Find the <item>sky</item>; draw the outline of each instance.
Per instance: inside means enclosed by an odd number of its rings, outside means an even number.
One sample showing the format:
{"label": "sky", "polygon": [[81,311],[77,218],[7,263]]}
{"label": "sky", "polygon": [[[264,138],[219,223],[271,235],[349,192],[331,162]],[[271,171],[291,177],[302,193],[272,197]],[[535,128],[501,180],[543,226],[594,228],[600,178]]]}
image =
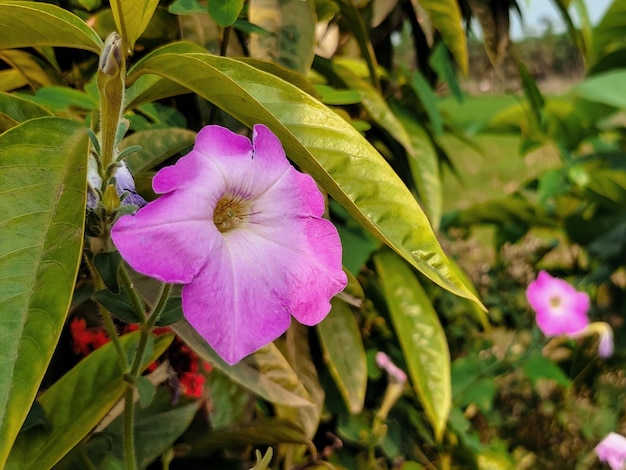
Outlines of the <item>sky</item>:
{"label": "sky", "polygon": [[[558,11],[554,6],[552,0],[517,0],[523,15],[525,30],[535,32],[531,35],[541,35],[545,27],[542,23],[542,18],[548,18],[552,23],[556,32],[564,31],[565,27]],[[595,25],[601,18],[613,0],[584,0],[586,5],[591,22]],[[511,38],[518,39],[524,36],[524,32],[517,13],[512,11],[511,14]],[[573,12],[573,7],[569,12]]]}

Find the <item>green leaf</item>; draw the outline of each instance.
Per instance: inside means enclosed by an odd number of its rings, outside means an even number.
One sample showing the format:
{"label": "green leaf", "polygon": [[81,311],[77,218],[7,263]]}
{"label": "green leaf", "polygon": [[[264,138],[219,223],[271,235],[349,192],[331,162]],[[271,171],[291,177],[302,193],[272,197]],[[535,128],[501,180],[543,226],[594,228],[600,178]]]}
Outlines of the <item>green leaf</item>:
{"label": "green leaf", "polygon": [[408,164],[421,202],[435,231],[439,228],[443,207],[443,192],[438,155],[429,135],[419,122],[418,118],[412,114],[409,110],[398,105],[393,105],[392,108],[403,127],[408,133],[412,150],[408,155]]}
{"label": "green leaf", "polygon": [[156,386],[147,378],[142,376],[138,376],[135,383],[139,397],[139,401],[142,407],[146,407],[151,403],[155,396],[157,391]]}
{"label": "green leaf", "polygon": [[168,6],[168,10],[171,14],[178,15],[185,15],[190,14],[205,13],[207,9],[206,7],[200,4],[198,0],[175,0]]}
{"label": "green leaf", "polygon": [[389,107],[387,102],[379,91],[370,83],[360,77],[352,70],[347,65],[347,61],[342,61],[342,64],[321,59],[316,59],[316,67],[318,63],[321,68],[330,68],[348,88],[356,91],[361,96],[361,103],[373,121],[385,130],[404,147],[408,154],[413,152],[410,136]]}
{"label": "green leaf", "polygon": [[243,8],[244,0],[208,0],[208,13],[219,26],[225,28],[233,25],[239,16]]}
{"label": "green leaf", "polygon": [[[301,427],[308,438],[313,439],[319,429],[325,398],[325,394],[319,379],[316,367],[312,360],[309,338],[309,328],[296,322],[293,322],[283,337],[275,342],[295,373],[294,379],[290,388],[299,395],[311,401],[312,406],[291,407],[282,405],[275,405],[274,410],[276,417],[288,420]],[[306,450],[305,446],[295,444],[281,445],[281,451],[284,455],[285,467],[293,467],[293,463],[301,460]]]}
{"label": "green leaf", "polygon": [[525,373],[535,385],[539,379],[548,379],[553,380],[558,384],[564,387],[570,386],[570,379],[565,374],[561,368],[551,360],[538,353],[532,355],[522,363],[522,367]]}
{"label": "green leaf", "polygon": [[28,121],[9,130],[0,136],[0,208],[0,228],[3,234],[0,240],[0,309],[3,318],[0,351],[3,362],[0,374],[0,468],[4,463],[10,448],[31,406],[58,340],[69,306],[80,259],[83,237],[86,195],[86,175],[88,144],[87,130],[75,122],[47,117]]}
{"label": "green leaf", "polygon": [[589,101],[606,104],[617,108],[626,109],[626,69],[622,68],[593,76],[582,81],[574,87],[573,92],[577,96],[581,97]]}
{"label": "green leaf", "polygon": [[100,304],[109,312],[117,318],[127,323],[140,323],[141,319],[136,312],[128,295],[125,291],[122,291],[115,293],[108,289],[103,289],[93,294],[92,299]]}
{"label": "green leaf", "polygon": [[9,50],[0,50],[0,60],[7,63],[14,69],[18,70],[23,77],[27,80],[29,86],[34,89],[44,86],[53,85],[61,82],[56,70],[46,62],[35,55],[22,50]]}
{"label": "green leaf", "polygon": [[439,99],[428,82],[418,70],[413,75],[411,82],[412,87],[419,99],[429,118],[430,125],[435,136],[440,136],[443,132],[443,123],[438,106]]}
{"label": "green leaf", "polygon": [[37,426],[42,426],[46,432],[50,432],[51,427],[44,410],[38,400],[34,401],[30,410],[24,422],[20,432],[26,431]]}
{"label": "green leaf", "polygon": [[196,132],[186,129],[172,127],[164,129],[150,129],[136,132],[125,138],[120,145],[121,150],[137,145],[141,146],[141,151],[132,154],[125,159],[133,174],[137,175],[152,169],[170,157],[193,145],[195,141]]}
{"label": "green leaf", "polygon": [[38,89],[36,94],[30,98],[40,105],[54,112],[60,112],[76,108],[87,111],[91,111],[98,108],[98,101],[85,92],[62,86],[47,86]]}
{"label": "green leaf", "polygon": [[147,28],[160,0],[110,0],[111,9],[118,31],[129,51],[132,51],[137,40]]}
{"label": "green leaf", "polygon": [[28,85],[28,81],[20,71],[15,69],[6,69],[1,71],[0,72],[0,91],[5,92],[9,91],[16,90],[23,87]]}
{"label": "green leaf", "polygon": [[312,442],[306,436],[301,428],[295,424],[282,419],[263,417],[247,423],[240,423],[202,435],[191,436],[191,455],[206,455],[215,450],[243,445],[265,445],[277,443],[291,443],[306,444],[309,448],[314,449]]}
{"label": "green leaf", "polygon": [[435,432],[436,439],[441,441],[451,407],[450,357],[445,333],[433,308],[430,300],[408,265],[393,253],[385,251],[374,256],[375,264],[388,306],[391,319],[403,353],[414,389]]}
{"label": "green leaf", "polygon": [[[174,444],[177,438],[181,436],[189,426],[197,412],[201,401],[184,399],[178,406],[172,406],[172,392],[169,388],[160,387],[152,402],[148,407],[137,410],[135,421],[134,433],[136,437],[135,442],[135,450],[140,468],[145,468],[160,455]],[[112,431],[121,437],[123,417],[119,416],[106,430]],[[118,439],[114,444],[114,454],[121,459],[123,455],[122,450],[122,440]]]}
{"label": "green leaf", "polygon": [[609,53],[618,49],[623,49],[626,45],[626,0],[613,0],[600,21],[593,29],[593,59],[599,60]]}
{"label": "green leaf", "polygon": [[276,406],[276,416],[283,418],[288,418],[293,422],[302,427],[306,435],[312,438],[318,430],[324,404],[325,393],[320,381],[316,366],[312,357],[309,339],[310,328],[297,322],[293,322],[286,333],[284,341],[277,341],[278,345],[282,345],[281,349],[291,365],[311,400],[315,406],[293,408]]}
{"label": "green leaf", "polygon": [[[311,1],[289,0],[253,0],[249,3],[248,16],[251,23],[258,26],[272,34],[252,35],[250,39],[250,53],[253,58],[269,60],[280,64],[304,74],[308,72],[313,61],[315,44],[315,27],[316,19],[313,5]],[[211,0],[215,2],[222,2],[219,0]]]}
{"label": "green leaf", "polygon": [[4,93],[0,93],[0,133],[22,122],[40,117],[50,116],[51,114],[48,110],[28,100],[12,94]]}
{"label": "green leaf", "polygon": [[180,296],[170,296],[167,300],[165,305],[156,323],[157,326],[168,326],[179,321],[183,320],[184,317],[182,307],[182,300]]}
{"label": "green leaf", "polygon": [[478,18],[482,31],[482,42],[492,65],[497,69],[507,56],[507,50],[510,43],[509,30],[510,21],[509,16],[509,9],[514,6],[507,1],[505,2],[493,2],[471,1],[468,5],[474,18]]}
{"label": "green leaf", "polygon": [[324,360],[346,404],[347,409],[354,414],[360,413],[363,408],[367,383],[367,368],[366,357],[360,331],[355,317],[349,305],[337,299],[331,300],[332,309],[328,316],[316,327],[322,348]]}
{"label": "green leaf", "polygon": [[[294,373],[288,365],[285,367],[285,360],[272,343],[260,352],[256,353],[261,359],[257,361],[254,354],[231,367],[219,357],[200,335],[185,320],[171,326],[174,331],[202,358],[229,377],[233,381],[260,397],[273,403],[296,407],[301,406],[311,406],[312,402],[293,391]],[[271,373],[262,373],[258,362],[262,362],[263,369],[271,371]]]}
{"label": "green leaf", "polygon": [[429,65],[448,86],[453,95],[459,103],[463,101],[463,92],[458,81],[456,71],[452,64],[452,60],[447,49],[444,44],[440,43],[433,50],[429,59]]}
{"label": "green leaf", "polygon": [[[124,369],[120,361],[113,343],[108,343],[89,355],[40,396],[39,400],[51,424],[52,431],[48,433],[39,427],[20,434],[10,455],[6,470],[37,470],[43,468],[50,468],[74,447],[100,422],[109,411],[122,397],[128,385],[123,378]],[[158,336],[152,355],[144,363],[144,368],[161,355],[173,340],[174,334]],[[124,349],[136,348],[139,338],[139,331],[120,337]]]}
{"label": "green leaf", "polygon": [[520,61],[515,61],[521,78],[525,97],[530,105],[530,109],[537,125],[541,130],[543,121],[543,114],[545,101],[540,91],[534,78],[530,73],[524,63]]}
{"label": "green leaf", "polygon": [[0,31],[11,32],[10,34],[0,34],[0,49],[5,49],[25,47],[48,46],[77,48],[99,53],[103,45],[102,41],[95,31],[86,24],[83,20],[66,10],[48,3],[27,1],[17,1],[8,3],[0,3]]}
{"label": "green leaf", "polygon": [[370,41],[367,29],[365,25],[363,15],[358,11],[354,2],[350,0],[338,0],[338,4],[340,8],[343,23],[348,30],[352,32],[361,52],[362,58],[366,61],[368,68],[372,85],[379,90],[380,82],[377,70],[378,66],[374,49]]}
{"label": "green leaf", "polygon": [[112,252],[100,252],[95,255],[93,262],[107,288],[114,293],[120,293],[118,274],[122,262],[122,258],[118,251],[114,251]]}
{"label": "green leaf", "polygon": [[[131,80],[145,74],[156,74],[175,82],[174,87],[152,80],[145,83],[155,88],[159,97],[166,91],[175,92],[182,85],[220,107],[248,126],[258,123],[267,124],[280,139],[288,154],[302,169],[310,174],[360,223],[411,263],[427,277],[449,291],[480,303],[450,268],[449,264],[426,217],[413,196],[388,164],[363,136],[337,114],[297,88],[275,77],[233,59],[205,54],[169,53],[169,45],[144,58],[131,72]],[[133,91],[134,96],[145,100],[151,98],[150,90],[138,90]],[[180,51],[182,44],[171,45]],[[138,104],[130,101],[129,106]]]}
{"label": "green leaf", "polygon": [[452,53],[456,60],[463,74],[467,75],[469,68],[469,63],[466,36],[461,21],[461,12],[457,0],[420,0],[419,4],[423,7],[433,24],[434,28],[438,30],[442,37],[444,42]]}

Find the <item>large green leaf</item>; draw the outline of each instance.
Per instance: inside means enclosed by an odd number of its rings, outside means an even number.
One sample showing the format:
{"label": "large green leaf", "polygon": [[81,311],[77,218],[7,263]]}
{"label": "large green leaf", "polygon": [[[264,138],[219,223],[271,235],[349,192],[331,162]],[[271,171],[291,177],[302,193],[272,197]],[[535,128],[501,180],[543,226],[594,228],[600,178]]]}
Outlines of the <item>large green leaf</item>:
{"label": "large green leaf", "polygon": [[317,327],[325,361],[334,380],[346,404],[347,409],[354,414],[360,413],[363,408],[367,383],[367,362],[361,334],[355,317],[349,305],[337,299],[333,299],[331,312]]}
{"label": "large green leaf", "polygon": [[[90,432],[122,397],[129,384],[122,378],[125,371],[113,343],[108,343],[89,355],[45,392],[38,399],[50,424],[50,433],[42,427],[35,427],[21,433],[16,441],[8,460],[7,470],[35,470],[52,467]],[[156,337],[150,356],[144,361],[144,368],[158,358],[167,348],[174,338],[172,334]],[[139,339],[140,332],[134,332],[121,337],[121,343],[126,351],[132,351],[136,349]]]}
{"label": "large green leaf", "polygon": [[396,104],[392,107],[398,119],[409,135],[412,151],[408,155],[409,167],[419,195],[420,200],[434,228],[438,229],[441,219],[443,204],[443,192],[437,152],[430,137],[427,132],[420,124],[416,116],[412,115],[410,111]]}
{"label": "large green leaf", "polygon": [[385,295],[393,325],[405,358],[412,383],[426,414],[434,429],[437,440],[441,441],[451,407],[451,388],[450,357],[445,333],[433,308],[430,299],[407,264],[393,253],[386,251],[374,256],[374,260]]}
{"label": "large green leaf", "polygon": [[147,27],[158,5],[159,0],[111,0],[110,3],[112,13],[119,33],[129,50],[133,50],[135,42],[140,37]]}
{"label": "large green leaf", "polygon": [[358,92],[361,103],[373,121],[385,130],[404,147],[408,154],[413,152],[410,137],[406,130],[394,114],[382,94],[369,82],[360,77],[349,65],[357,65],[345,60],[332,62],[321,59],[315,63],[319,63],[321,67],[329,67],[347,87]]}
{"label": "large green leaf", "polygon": [[60,84],[60,79],[56,70],[49,64],[33,54],[20,50],[12,50],[0,50],[0,60],[9,64],[11,68],[18,70],[32,88],[38,88],[42,86]]}
{"label": "large green leaf", "polygon": [[250,0],[248,12],[249,21],[271,33],[262,35],[256,34],[251,36],[250,47],[251,57],[271,60],[304,74],[308,72],[313,61],[315,42],[315,29],[316,17],[313,2],[306,0]]}
{"label": "large green leaf", "polygon": [[42,46],[53,46],[77,48],[99,53],[102,47],[102,41],[93,29],[77,16],[64,9],[48,3],[25,1],[2,1],[0,5],[0,32],[0,49]]}
{"label": "large green leaf", "polygon": [[461,14],[458,2],[457,0],[419,0],[419,3],[427,13],[434,27],[438,30],[442,37],[444,42],[450,50],[455,58],[462,72],[467,75],[469,68],[469,60],[465,33],[461,21]]}
{"label": "large green leaf", "polygon": [[50,116],[51,114],[48,110],[26,99],[7,93],[0,93],[0,133],[25,121],[40,117]]}
{"label": "large green leaf", "polygon": [[0,468],[3,464],[34,399],[59,337],[71,299],[82,248],[86,193],[86,173],[88,149],[87,130],[75,122],[49,117],[26,121],[0,135],[0,232],[0,310],[2,318],[0,325],[0,356],[3,362],[0,373]]}
{"label": "large green leaf", "polygon": [[[232,381],[261,397],[273,403],[296,407],[301,406],[311,406],[312,404],[308,399],[293,391],[293,385],[297,380],[297,376],[273,344],[267,346],[255,354],[234,365],[230,366],[221,359],[198,333],[185,320],[170,326],[174,331],[201,357],[228,376]],[[266,370],[267,374],[260,371]]]}
{"label": "large green leaf", "polygon": [[[267,124],[281,140],[290,158],[319,181],[329,194],[346,208],[354,218],[411,263],[427,277],[453,293],[479,302],[452,270],[425,215],[408,189],[379,153],[347,122],[320,102],[288,83],[236,60],[204,53],[170,54],[167,46],[141,60],[131,72],[130,80],[146,74],[157,74],[176,83],[170,88],[175,92],[182,85],[220,107],[248,126],[258,123]],[[132,95],[146,99],[152,98],[148,90],[134,90]],[[167,87],[151,80],[149,84],[160,92],[160,98]],[[138,104],[131,101],[129,107]]]}

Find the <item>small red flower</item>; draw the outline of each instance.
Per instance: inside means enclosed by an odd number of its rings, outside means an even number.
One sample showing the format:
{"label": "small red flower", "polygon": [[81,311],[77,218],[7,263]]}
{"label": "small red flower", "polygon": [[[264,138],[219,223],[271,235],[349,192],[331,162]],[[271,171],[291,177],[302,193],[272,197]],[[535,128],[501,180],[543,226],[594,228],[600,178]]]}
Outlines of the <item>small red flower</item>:
{"label": "small red flower", "polygon": [[75,354],[79,354],[82,356],[86,356],[90,353],[108,342],[109,339],[104,331],[99,328],[87,328],[85,319],[79,318],[74,318],[70,324],[70,331],[73,341],[73,349]]}
{"label": "small red flower", "polygon": [[179,377],[181,388],[183,394],[190,397],[201,398],[203,395],[206,379],[203,374],[197,373],[189,372],[185,372]]}
{"label": "small red flower", "polygon": [[[177,336],[164,355],[147,367],[147,372],[152,372],[158,367],[159,361],[165,357],[169,359],[178,376],[181,391],[184,395],[195,398],[202,398],[206,379],[200,371],[200,365],[206,374],[212,370],[211,365],[201,360],[197,354]],[[87,328],[86,319],[75,317],[71,320],[69,328],[72,339],[74,353],[83,357],[87,356],[96,349],[110,341],[104,329],[99,327]],[[138,324],[126,324],[121,330],[121,335],[140,329]],[[166,327],[157,327],[153,331],[157,336],[172,331]]]}

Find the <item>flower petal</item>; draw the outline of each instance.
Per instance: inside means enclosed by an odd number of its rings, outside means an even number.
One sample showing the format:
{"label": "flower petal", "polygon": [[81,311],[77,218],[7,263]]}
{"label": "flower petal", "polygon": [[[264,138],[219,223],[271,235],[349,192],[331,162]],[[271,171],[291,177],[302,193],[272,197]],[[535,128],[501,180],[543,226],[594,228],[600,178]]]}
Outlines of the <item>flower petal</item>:
{"label": "flower petal", "polygon": [[213,211],[226,186],[223,174],[208,160],[200,153],[193,151],[172,166],[166,167],[159,171],[153,179],[154,192],[165,193],[161,197],[142,208],[136,214],[123,216],[116,222],[111,231],[111,237],[125,260],[137,271],[165,282],[180,283],[189,283],[209,259],[210,255],[221,236],[213,221]]}
{"label": "flower petal", "polygon": [[623,470],[626,463],[626,438],[618,433],[611,432],[596,446],[595,451],[598,456],[599,460],[608,464],[612,470]]}
{"label": "flower petal", "polygon": [[[183,286],[182,297],[184,315],[192,326],[225,361],[231,365],[277,338],[287,329],[291,321],[289,313],[279,299],[272,294],[273,282],[261,273],[261,277],[249,274],[250,266],[233,262],[227,248],[216,250],[216,255],[202,272],[189,284]],[[257,270],[261,271],[261,266],[257,266]]]}
{"label": "flower petal", "polygon": [[[330,298],[344,288],[347,282],[345,273],[341,269],[339,241],[334,226],[324,219],[305,219],[300,220],[301,227],[285,227],[271,234],[268,228],[264,233],[271,236],[267,238],[254,231],[239,230],[229,233],[224,239],[224,247],[214,251],[219,258],[214,257],[197,278],[183,289],[183,310],[189,322],[226,361],[232,364],[278,337],[288,328],[291,314],[303,324],[310,325],[318,323],[330,312]],[[330,269],[327,265],[327,260],[333,261]],[[302,232],[307,236],[298,236]]]}

